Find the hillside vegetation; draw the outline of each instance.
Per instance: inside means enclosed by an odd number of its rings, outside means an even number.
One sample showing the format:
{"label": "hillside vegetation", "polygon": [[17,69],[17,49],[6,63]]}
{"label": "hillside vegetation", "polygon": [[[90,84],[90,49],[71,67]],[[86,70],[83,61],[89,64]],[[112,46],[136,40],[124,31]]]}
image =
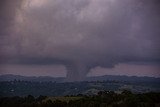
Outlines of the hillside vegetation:
{"label": "hillside vegetation", "polygon": [[139,94],[134,94],[129,91],[125,90],[120,94],[117,94],[112,91],[101,91],[96,95],[81,95],[81,94],[74,96],[55,97],[52,97],[40,96],[36,98],[30,95],[29,95],[26,97],[17,97],[19,96],[13,97],[4,97],[0,98],[0,107],[160,107],[160,103],[159,101],[160,97],[160,93],[152,93],[154,92]]}

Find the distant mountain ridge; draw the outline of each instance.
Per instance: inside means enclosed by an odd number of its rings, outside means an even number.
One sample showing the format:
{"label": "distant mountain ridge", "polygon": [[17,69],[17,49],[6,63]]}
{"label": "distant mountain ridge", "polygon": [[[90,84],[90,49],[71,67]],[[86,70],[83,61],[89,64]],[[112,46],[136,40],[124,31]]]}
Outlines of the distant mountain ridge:
{"label": "distant mountain ridge", "polygon": [[41,82],[46,81],[53,81],[58,82],[62,82],[66,79],[63,77],[58,77],[44,76],[27,76],[15,75],[11,74],[8,74],[4,75],[0,75],[0,81],[11,81],[15,80],[28,81],[32,81],[37,82],[35,81],[39,82],[43,81]]}
{"label": "distant mountain ridge", "polygon": [[[105,75],[103,76],[96,76],[92,77],[88,77],[83,81],[109,81],[107,80],[112,81],[122,81],[137,82],[159,82],[160,84],[160,78],[150,77],[146,77],[145,75],[145,77],[129,76],[112,75]],[[7,74],[5,75],[0,75],[0,81],[11,81],[16,80],[27,81],[42,82],[48,81],[57,82],[66,82],[66,78],[64,77],[59,77],[43,76],[27,76],[15,75],[11,74]]]}
{"label": "distant mountain ridge", "polygon": [[118,75],[105,75],[103,76],[92,77],[86,78],[90,81],[97,81],[95,80],[102,81],[108,80],[115,81],[122,81],[137,82],[159,82],[160,84],[160,78],[152,77],[142,76],[144,77],[132,76]]}

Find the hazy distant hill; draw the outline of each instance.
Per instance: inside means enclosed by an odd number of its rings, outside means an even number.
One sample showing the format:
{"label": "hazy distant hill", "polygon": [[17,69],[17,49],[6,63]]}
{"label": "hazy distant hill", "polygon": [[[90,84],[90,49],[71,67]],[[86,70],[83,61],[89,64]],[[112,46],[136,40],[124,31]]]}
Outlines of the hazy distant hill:
{"label": "hazy distant hill", "polygon": [[109,80],[114,81],[122,81],[137,82],[160,82],[160,78],[150,77],[145,77],[147,76],[142,77],[132,76],[120,76],[110,75],[106,75],[104,76],[90,77],[85,80],[92,81],[98,81],[96,80],[101,81]]}
{"label": "hazy distant hill", "polygon": [[93,95],[102,90],[106,90],[118,92],[127,89],[131,91],[136,93],[155,92],[160,92],[160,78],[146,77],[136,77],[120,76],[116,76],[110,75],[94,77],[87,77],[85,81],[77,82],[65,82],[66,78],[62,77],[55,78],[53,77],[44,76],[38,77],[30,77],[15,75],[1,75],[0,78],[0,97],[11,96],[25,96],[30,95],[37,96],[41,95],[54,96],[60,96],[71,95],[84,94]]}
{"label": "hazy distant hill", "polygon": [[[124,81],[135,82],[159,82],[160,84],[160,78],[149,77],[145,77],[129,76],[120,76],[110,75],[106,75],[104,76],[88,77],[83,81],[109,81],[107,80],[116,81],[122,81],[126,82]],[[16,80],[31,81],[43,81],[41,82],[45,81],[60,82],[65,82],[66,78],[64,77],[58,77],[42,76],[37,77],[35,76],[24,76],[16,75],[8,74],[6,75],[0,75],[0,81],[11,81]]]}
{"label": "hazy distant hill", "polygon": [[33,81],[35,82],[38,81],[36,82],[43,81],[41,82],[48,81],[62,82],[66,79],[63,77],[58,77],[56,78],[48,76],[26,76],[16,75],[9,74],[5,75],[0,75],[0,81],[11,81],[15,80],[28,81]]}

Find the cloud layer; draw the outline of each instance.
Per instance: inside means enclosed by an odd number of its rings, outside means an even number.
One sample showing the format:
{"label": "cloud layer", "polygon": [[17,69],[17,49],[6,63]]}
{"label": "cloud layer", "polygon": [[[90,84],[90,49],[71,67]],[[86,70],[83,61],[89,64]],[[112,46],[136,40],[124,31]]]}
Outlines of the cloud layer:
{"label": "cloud layer", "polygon": [[15,0],[15,2],[11,2],[11,0],[2,0],[3,6],[2,5],[0,11],[1,35],[1,51],[2,63],[9,63],[28,64],[30,65],[35,64],[39,65],[58,64],[62,64],[66,66],[68,70],[68,77],[74,79],[81,79],[88,73],[91,68],[98,66],[110,68],[114,67],[116,64],[133,62],[138,63],[159,63],[160,59],[160,35],[160,4],[159,0]]}

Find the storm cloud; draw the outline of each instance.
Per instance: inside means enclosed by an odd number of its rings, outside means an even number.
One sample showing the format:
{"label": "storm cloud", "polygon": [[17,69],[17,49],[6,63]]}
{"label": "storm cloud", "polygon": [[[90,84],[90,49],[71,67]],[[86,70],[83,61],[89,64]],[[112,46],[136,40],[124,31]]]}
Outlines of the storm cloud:
{"label": "storm cloud", "polygon": [[139,64],[154,63],[159,64],[160,60],[160,8],[160,4],[159,0],[13,0],[1,0],[0,19],[1,52],[0,54],[2,63],[34,65],[33,64],[39,65],[60,64],[65,65],[68,71],[67,76],[69,80],[80,80],[84,78],[92,68],[99,66],[109,68],[113,68],[120,63],[132,63]]}

